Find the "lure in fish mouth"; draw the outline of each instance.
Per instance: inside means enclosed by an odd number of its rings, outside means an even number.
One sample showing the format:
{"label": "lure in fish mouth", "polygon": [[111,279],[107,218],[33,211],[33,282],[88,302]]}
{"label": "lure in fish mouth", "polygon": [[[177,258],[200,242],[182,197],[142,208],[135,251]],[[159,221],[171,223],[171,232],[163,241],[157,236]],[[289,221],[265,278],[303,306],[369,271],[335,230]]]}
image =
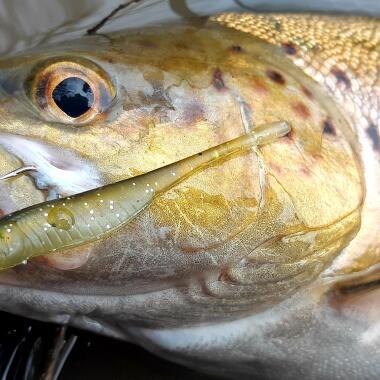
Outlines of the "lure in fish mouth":
{"label": "lure in fish mouth", "polygon": [[167,166],[148,173],[73,196],[32,206],[9,215],[3,218],[0,224],[1,241],[0,254],[0,268],[5,269],[19,264],[32,257],[43,255],[60,250],[72,248],[97,240],[104,238],[119,229],[148,206],[155,197],[168,190],[194,173],[219,160],[226,159],[231,155],[286,135],[291,131],[287,123],[274,123],[257,128],[248,134]]}
{"label": "lure in fish mouth", "polygon": [[[324,81],[324,70],[308,66],[307,55],[323,51],[323,40],[311,48],[306,39],[283,42],[275,32],[292,24],[289,18],[279,18],[281,29],[271,16],[249,16],[246,24],[240,24],[236,15],[224,15],[200,25],[178,25],[90,37],[57,46],[48,46],[0,61],[0,104],[1,188],[0,207],[5,215],[0,221],[0,304],[3,309],[20,313],[27,308],[29,316],[72,324],[136,342],[180,362],[209,369],[207,344],[199,344],[199,338],[206,334],[208,344],[240,374],[251,375],[252,366],[240,366],[229,345],[240,345],[247,355],[266,362],[275,355],[271,347],[280,326],[288,337],[287,320],[296,321],[305,329],[299,335],[299,343],[307,347],[306,329],[314,329],[316,315],[341,308],[330,296],[337,275],[363,271],[376,264],[377,256],[372,250],[370,264],[364,258],[368,243],[376,246],[373,236],[362,231],[372,216],[374,193],[367,185],[377,170],[376,151],[364,147],[366,133],[358,128],[367,115],[352,117],[333,90],[355,91],[355,82],[339,67],[333,67]],[[320,317],[330,329],[339,322],[346,327],[348,318],[334,315]],[[258,22],[267,38],[245,29],[245,25]],[[350,266],[353,244],[363,248],[355,257],[357,267]],[[245,347],[244,331],[261,339]],[[260,357],[257,347],[263,347],[265,355]],[[328,25],[336,19],[325,18]]]}

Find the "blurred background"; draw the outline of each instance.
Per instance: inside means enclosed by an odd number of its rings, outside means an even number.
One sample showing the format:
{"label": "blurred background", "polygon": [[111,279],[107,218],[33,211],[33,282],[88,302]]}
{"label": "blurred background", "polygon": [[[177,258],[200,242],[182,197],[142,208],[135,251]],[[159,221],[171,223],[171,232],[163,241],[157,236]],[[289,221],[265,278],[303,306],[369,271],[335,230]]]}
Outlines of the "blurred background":
{"label": "blurred background", "polygon": [[[216,380],[216,378],[200,374],[188,369],[161,359],[149,353],[143,349],[135,345],[74,329],[68,328],[65,335],[66,340],[74,340],[75,344],[69,353],[61,371],[57,371],[59,380],[81,380],[85,379],[100,380],[145,380],[149,379],[166,380]],[[59,326],[49,323],[40,322],[8,314],[3,312],[0,317],[1,322],[0,333],[0,380],[41,380],[41,374],[45,371],[51,356],[51,350],[54,346],[54,342],[59,332]]]}

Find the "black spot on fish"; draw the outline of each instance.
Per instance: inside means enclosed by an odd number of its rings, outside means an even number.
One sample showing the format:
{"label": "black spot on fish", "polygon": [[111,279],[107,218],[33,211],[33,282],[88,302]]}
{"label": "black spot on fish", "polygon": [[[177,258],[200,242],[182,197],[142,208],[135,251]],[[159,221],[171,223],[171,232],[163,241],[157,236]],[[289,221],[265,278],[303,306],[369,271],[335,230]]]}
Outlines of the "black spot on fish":
{"label": "black spot on fish", "polygon": [[310,99],[313,99],[314,97],[312,92],[307,88],[303,86],[302,85],[302,89],[301,87],[303,93]]}
{"label": "black spot on fish", "polygon": [[323,133],[326,134],[332,135],[336,136],[336,132],[335,128],[330,119],[325,119],[323,123]]}
{"label": "black spot on fish", "polygon": [[293,129],[289,129],[291,130],[284,136],[291,141],[294,141],[295,137],[295,131]]}
{"label": "black spot on fish", "polygon": [[296,102],[296,103],[292,105],[292,107],[295,113],[302,118],[305,119],[309,118],[311,115],[309,108],[303,103],[301,102]]}
{"label": "black spot on fish", "polygon": [[272,81],[278,84],[283,85],[286,83],[285,79],[282,74],[274,70],[267,70],[266,74]]}
{"label": "black spot on fish", "polygon": [[222,90],[225,88],[225,84],[223,79],[221,70],[218,68],[217,68],[213,71],[213,75],[212,82],[214,87],[218,90]]}
{"label": "black spot on fish", "polygon": [[371,140],[372,141],[373,149],[376,151],[380,151],[380,138],[378,129],[374,124],[370,124],[368,128],[366,130],[367,134]]}
{"label": "black spot on fish", "polygon": [[230,47],[230,51],[234,52],[239,53],[243,51],[242,47],[238,45],[234,45]]}
{"label": "black spot on fish", "polygon": [[297,53],[297,46],[290,42],[287,43],[283,43],[282,46],[283,49],[286,54],[291,55],[296,55]]}
{"label": "black spot on fish", "polygon": [[344,71],[338,68],[333,68],[331,71],[331,72],[336,78],[338,83],[340,83],[344,84],[347,88],[351,87],[351,82]]}

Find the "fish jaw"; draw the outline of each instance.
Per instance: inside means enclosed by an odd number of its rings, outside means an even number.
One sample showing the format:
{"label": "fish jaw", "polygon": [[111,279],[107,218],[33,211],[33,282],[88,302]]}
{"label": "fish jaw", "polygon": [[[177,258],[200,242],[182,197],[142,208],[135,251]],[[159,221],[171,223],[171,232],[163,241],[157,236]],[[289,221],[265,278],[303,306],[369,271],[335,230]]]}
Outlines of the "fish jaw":
{"label": "fish jaw", "polygon": [[[3,173],[7,172],[7,167],[10,172],[17,166],[34,169],[26,171],[27,175],[1,180],[2,196],[0,200],[0,209],[3,216],[12,214],[21,209],[29,207],[34,204],[39,204],[51,199],[55,199],[90,190],[103,184],[103,180],[97,170],[83,159],[69,151],[55,148],[46,144],[14,135],[1,134],[0,139],[0,144],[3,148],[2,160],[3,164]],[[47,257],[42,262],[47,265],[64,270],[77,268],[85,264],[90,254],[91,250],[86,247],[80,250],[75,250],[69,254]]]}
{"label": "fish jaw", "polygon": [[[43,202],[45,199],[45,195],[42,191],[37,189],[33,181],[26,175],[6,181],[0,181],[1,192],[0,203],[1,216],[4,216],[18,210],[18,209],[27,207],[32,204]],[[22,166],[22,162],[16,157],[0,147],[1,161],[1,173],[7,173],[11,171],[16,167]]]}
{"label": "fish jaw", "polygon": [[86,191],[98,187],[104,183],[96,169],[79,156],[69,151],[61,150],[56,147],[23,137],[15,135],[0,134],[0,145],[10,153],[17,157],[25,166],[30,166],[36,169],[29,174],[33,177],[38,188],[48,191],[48,199],[62,197]]}

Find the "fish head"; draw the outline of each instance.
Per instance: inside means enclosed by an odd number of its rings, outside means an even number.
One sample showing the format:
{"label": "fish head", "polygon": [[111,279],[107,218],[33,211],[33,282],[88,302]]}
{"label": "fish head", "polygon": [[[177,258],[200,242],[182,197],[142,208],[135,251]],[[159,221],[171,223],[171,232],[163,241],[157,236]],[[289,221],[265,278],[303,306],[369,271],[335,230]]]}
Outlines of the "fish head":
{"label": "fish head", "polygon": [[[151,205],[106,239],[88,243],[76,248],[36,258],[0,273],[3,289],[1,307],[19,313],[27,304],[32,316],[59,321],[64,316],[82,326],[84,317],[102,321],[102,329],[111,319],[113,331],[122,329],[119,325],[174,326],[226,319],[265,309],[283,300],[317,280],[321,274],[353,239],[360,226],[360,212],[364,191],[355,133],[345,116],[319,86],[288,60],[282,50],[237,32],[206,24],[147,29],[100,36],[87,36],[77,41],[38,49],[0,61],[0,174],[26,167],[25,173],[0,182],[0,207],[4,215],[50,199],[66,197],[149,172],[250,132],[262,124],[285,120],[292,128],[288,135],[260,148],[256,147],[204,168],[154,199]],[[91,208],[87,214],[74,216],[93,224]],[[20,287],[24,294],[16,299],[11,295]],[[109,213],[118,213],[117,207],[110,202]]]}

